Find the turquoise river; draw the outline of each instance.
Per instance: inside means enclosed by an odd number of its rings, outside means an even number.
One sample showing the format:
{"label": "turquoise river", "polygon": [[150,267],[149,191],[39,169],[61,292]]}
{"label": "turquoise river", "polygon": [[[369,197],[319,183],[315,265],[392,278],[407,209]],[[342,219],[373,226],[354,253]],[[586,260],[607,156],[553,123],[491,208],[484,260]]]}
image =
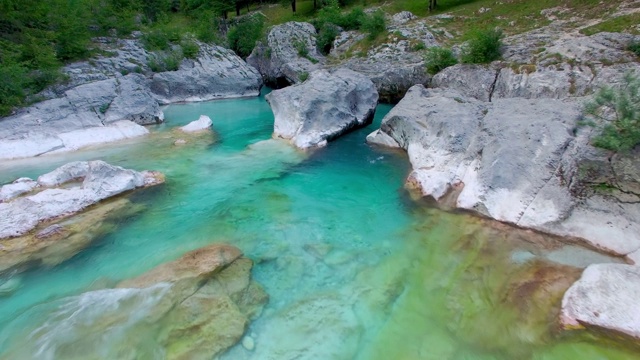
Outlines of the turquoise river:
{"label": "turquoise river", "polygon": [[[221,359],[619,359],[640,358],[640,353],[609,336],[585,331],[560,331],[556,321],[561,294],[554,287],[566,288],[589,262],[617,261],[574,246],[565,246],[553,239],[465,214],[446,212],[425,201],[415,201],[402,186],[410,168],[405,154],[367,146],[364,137],[378,125],[391,106],[379,105],[372,125],[344,136],[310,155],[295,151],[282,141],[270,140],[274,119],[263,93],[260,97],[168,106],[165,110],[166,123],[148,128],[153,132],[146,137],[73,153],[0,163],[0,185],[21,176],[35,177],[71,160],[99,159],[128,168],[157,170],[166,174],[166,184],[127,195],[139,211],[121,215],[98,234],[90,247],[57,266],[37,268],[14,276],[17,290],[0,298],[0,358],[10,358],[19,347],[20,359],[116,359],[126,336],[106,335],[75,353],[73,345],[92,320],[89,314],[78,322],[55,315],[55,309],[81,303],[79,294],[109,287],[207,244],[222,242],[235,245],[254,261],[253,278],[263,285],[271,299],[259,318],[250,324],[247,333],[256,343],[251,351],[238,344],[222,355]],[[173,128],[197,119],[202,113],[213,118],[213,132],[202,135],[181,136]],[[163,359],[161,349],[134,349],[136,359]],[[101,313],[104,300],[82,305]],[[187,140],[186,145],[173,145],[179,136]]]}

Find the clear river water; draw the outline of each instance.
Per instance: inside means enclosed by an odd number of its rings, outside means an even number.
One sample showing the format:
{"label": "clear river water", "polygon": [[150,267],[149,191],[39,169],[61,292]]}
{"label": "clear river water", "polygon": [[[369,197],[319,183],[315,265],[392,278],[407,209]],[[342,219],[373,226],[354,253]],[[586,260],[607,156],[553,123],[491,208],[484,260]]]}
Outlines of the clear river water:
{"label": "clear river water", "polygon": [[[270,140],[274,118],[264,97],[174,105],[165,109],[166,123],[150,127],[151,136],[73,153],[0,163],[0,184],[24,176],[35,177],[71,160],[101,159],[128,168],[157,170],[166,174],[166,185],[132,193],[128,198],[142,210],[116,219],[84,251],[57,266],[36,268],[15,276],[20,285],[14,293],[0,298],[0,358],[8,358],[10,350],[20,347],[22,355],[36,359],[89,359],[112,358],[118,347],[127,345],[122,336],[105,336],[90,350],[74,353],[73,341],[91,321],[91,314],[74,320],[75,305],[102,312],[106,301],[79,294],[111,287],[116,282],[142,274],[160,264],[177,258],[186,252],[218,241],[233,244],[254,260],[253,277],[264,286],[271,299],[261,315],[246,331],[256,344],[254,350],[238,345],[221,355],[221,359],[637,359],[640,353],[598,333],[559,331],[556,320],[561,293],[553,286],[566,287],[589,262],[616,261],[574,246],[563,246],[553,239],[467,215],[442,211],[426,202],[412,200],[403,185],[410,166],[404,153],[369,147],[363,139],[392,107],[379,104],[373,125],[344,136],[312,154],[302,154],[280,141]],[[202,114],[212,117],[214,132],[195,136],[179,135],[173,128],[197,119]],[[138,359],[162,358],[162,353],[139,351]],[[55,312],[62,307],[71,308],[66,317]],[[176,147],[174,141],[181,136],[188,143]]]}

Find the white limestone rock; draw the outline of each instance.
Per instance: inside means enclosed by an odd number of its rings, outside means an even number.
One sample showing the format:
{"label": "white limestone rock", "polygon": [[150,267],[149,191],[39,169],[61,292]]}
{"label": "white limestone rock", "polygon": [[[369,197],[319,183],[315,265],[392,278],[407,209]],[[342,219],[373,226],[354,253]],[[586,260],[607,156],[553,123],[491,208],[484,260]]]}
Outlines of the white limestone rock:
{"label": "white limestone rock", "polygon": [[0,187],[0,202],[4,202],[12,199],[23,194],[31,191],[38,186],[37,182],[29,178],[19,178],[13,182]]}
{"label": "white limestone rock", "polygon": [[201,115],[198,120],[193,121],[186,125],[179,128],[181,131],[189,133],[210,130],[212,125],[212,121],[209,117],[205,115]]}
{"label": "white limestone rock", "polygon": [[10,237],[20,236],[32,230],[42,221],[69,215],[76,213],[100,201],[138,187],[148,186],[162,182],[163,176],[156,172],[139,172],[108,164],[103,161],[98,160],[86,162],[75,162],[67,164],[39,178],[38,183],[43,186],[59,186],[74,180],[83,181],[76,186],[61,188],[50,188],[29,196],[18,198],[12,201],[0,204],[0,239]]}
{"label": "white limestone rock", "polygon": [[297,147],[303,149],[319,146],[324,146],[329,141],[352,129],[363,126],[371,122],[378,99],[378,95],[374,85],[367,77],[347,69],[339,69],[334,71],[319,70],[311,74],[308,80],[303,83],[272,92],[265,97],[270,104],[275,117],[274,128],[274,137],[288,139]]}
{"label": "white limestone rock", "polygon": [[640,308],[637,301],[640,297],[640,267],[631,265],[619,264],[594,264],[585,269],[580,279],[569,288],[563,297],[560,319],[564,327],[570,329],[589,327],[611,330],[636,338],[640,340]]}

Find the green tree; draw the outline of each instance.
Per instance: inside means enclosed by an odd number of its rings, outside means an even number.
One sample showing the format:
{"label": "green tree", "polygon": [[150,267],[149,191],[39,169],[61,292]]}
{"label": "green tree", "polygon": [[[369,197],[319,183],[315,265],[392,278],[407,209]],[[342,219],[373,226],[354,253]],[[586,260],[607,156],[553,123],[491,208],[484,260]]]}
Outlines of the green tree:
{"label": "green tree", "polygon": [[597,92],[592,101],[587,103],[584,108],[584,112],[588,120],[588,124],[596,127],[600,133],[593,139],[594,146],[614,151],[628,151],[640,144],[640,79],[628,72],[624,78],[624,85],[618,89],[603,87]]}

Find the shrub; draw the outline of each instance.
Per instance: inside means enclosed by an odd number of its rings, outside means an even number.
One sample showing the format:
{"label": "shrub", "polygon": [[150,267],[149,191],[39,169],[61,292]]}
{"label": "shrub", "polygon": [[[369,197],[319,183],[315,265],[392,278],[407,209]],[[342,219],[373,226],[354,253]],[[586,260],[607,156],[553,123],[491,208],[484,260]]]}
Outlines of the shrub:
{"label": "shrub", "polygon": [[425,44],[422,42],[418,42],[417,44],[413,45],[411,49],[414,51],[421,51],[426,49],[427,48]]}
{"label": "shrub", "polygon": [[148,65],[151,70],[155,72],[174,71],[178,70],[179,67],[182,60],[182,54],[176,51],[172,51],[164,54],[158,53],[154,53],[148,60]]}
{"label": "shrub", "polygon": [[630,74],[625,74],[624,85],[618,89],[603,87],[595,95],[593,100],[585,105],[584,112],[590,121],[588,124],[597,127],[600,133],[593,139],[593,145],[602,148],[615,151],[628,151],[640,143],[640,79]]}
{"label": "shrub", "polygon": [[627,46],[627,50],[628,50],[634,53],[638,56],[640,56],[640,41],[634,41]]}
{"label": "shrub", "polygon": [[476,31],[472,33],[469,41],[462,54],[462,61],[465,63],[488,63],[500,58],[500,48],[502,44],[501,40],[503,35],[501,31],[497,29],[492,30]]}
{"label": "shrub", "polygon": [[180,44],[184,57],[191,59],[196,59],[199,53],[200,49],[199,45],[192,39],[185,39]]}
{"label": "shrub", "polygon": [[159,50],[166,50],[170,47],[169,40],[166,34],[162,31],[158,30],[153,30],[143,35],[142,40],[144,46],[146,50],[150,51]]}
{"label": "shrub", "polygon": [[380,10],[378,10],[366,18],[361,27],[361,31],[362,30],[368,33],[369,40],[374,40],[382,33],[386,30],[386,22],[384,17],[384,13]]}
{"label": "shrub", "polygon": [[339,30],[336,25],[329,23],[325,23],[320,29],[316,38],[316,44],[321,53],[325,55],[329,54],[332,47],[335,39],[339,33]]}
{"label": "shrub", "polygon": [[360,7],[356,7],[346,14],[340,16],[335,19],[334,23],[339,26],[346,30],[353,30],[360,29],[366,21],[367,21],[368,17]]}
{"label": "shrub", "polygon": [[425,65],[429,74],[434,75],[439,72],[446,68],[457,64],[457,60],[451,50],[447,48],[437,47],[432,47],[427,50],[425,57]]}
{"label": "shrub", "polygon": [[307,48],[305,42],[300,40],[296,40],[292,43],[294,47],[297,51],[298,56],[305,58],[309,58],[309,53]]}
{"label": "shrub", "polygon": [[23,104],[25,95],[24,90],[27,84],[27,69],[17,64],[12,64],[12,65],[0,67],[0,78],[3,79],[0,83],[0,116],[9,115],[14,107],[19,106]]}
{"label": "shrub", "polygon": [[307,72],[302,72],[301,74],[300,72],[299,78],[300,82],[303,82],[307,80],[309,76],[309,73]]}
{"label": "shrub", "polygon": [[227,39],[229,47],[233,50],[240,56],[244,58],[250,55],[257,42],[263,35],[264,21],[260,15],[246,18],[246,19],[230,29],[227,34]]}

